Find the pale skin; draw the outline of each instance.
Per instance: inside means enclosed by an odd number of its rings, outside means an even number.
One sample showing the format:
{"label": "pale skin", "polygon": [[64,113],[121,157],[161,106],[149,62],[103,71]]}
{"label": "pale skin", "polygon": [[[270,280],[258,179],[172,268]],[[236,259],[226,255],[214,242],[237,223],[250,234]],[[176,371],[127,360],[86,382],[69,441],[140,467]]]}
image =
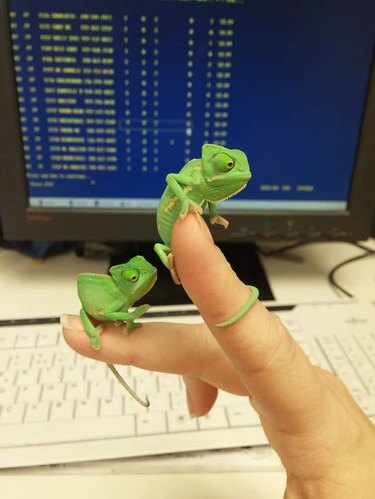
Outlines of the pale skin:
{"label": "pale skin", "polygon": [[250,291],[236,276],[220,251],[214,244],[209,231],[199,216],[190,213],[185,219],[177,221],[173,231],[172,246],[176,267],[183,286],[201,312],[204,323],[197,325],[186,325],[167,323],[147,323],[126,337],[111,324],[107,323],[102,335],[102,350],[93,351],[78,317],[70,316],[64,318],[64,335],[68,344],[79,353],[98,360],[117,364],[130,364],[144,369],[182,374],[186,385],[187,402],[190,413],[198,417],[207,413],[214,404],[219,388],[246,397],[259,415],[270,443],[279,455],[287,472],[285,498],[373,499],[375,487],[375,427],[358,407],[345,387],[335,376],[312,365],[277,317],[268,311],[258,300],[246,314],[233,324],[224,328],[217,328],[215,324],[232,317],[249,298]]}

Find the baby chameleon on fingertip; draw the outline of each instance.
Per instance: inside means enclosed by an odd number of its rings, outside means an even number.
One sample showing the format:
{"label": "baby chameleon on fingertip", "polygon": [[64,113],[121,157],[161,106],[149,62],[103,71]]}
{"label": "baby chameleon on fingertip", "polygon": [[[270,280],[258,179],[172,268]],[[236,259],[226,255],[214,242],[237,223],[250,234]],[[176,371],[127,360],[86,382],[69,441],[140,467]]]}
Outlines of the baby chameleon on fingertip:
{"label": "baby chameleon on fingertip", "polygon": [[[135,256],[126,263],[114,266],[109,269],[110,275],[83,273],[79,274],[77,280],[78,295],[82,305],[80,316],[93,348],[99,351],[100,347],[100,335],[103,330],[103,325],[94,325],[92,319],[100,322],[105,321],[115,321],[117,326],[125,322],[124,332],[128,333],[134,328],[142,325],[134,321],[141,317],[148,309],[150,305],[140,305],[129,313],[129,308],[152,288],[157,279],[157,270],[142,256]],[[123,379],[112,364],[106,364],[124,387],[138,402],[147,407],[150,403],[141,400]]]}
{"label": "baby chameleon on fingertip", "polygon": [[[251,177],[250,167],[245,153],[237,149],[230,149],[216,144],[203,144],[202,149],[202,158],[189,161],[178,173],[171,173],[166,176],[167,187],[162,195],[157,212],[157,228],[163,243],[155,244],[154,249],[164,265],[168,268],[175,283],[180,284],[171,249],[172,230],[178,218],[184,218],[189,211],[201,214],[206,204],[208,205],[211,224],[219,224],[227,228],[229,224],[227,220],[217,214],[216,203],[233,196],[245,188]],[[223,328],[231,325],[243,317],[257,300],[259,293],[257,288],[249,286],[251,293],[247,301],[234,316],[217,324],[216,327]]]}
{"label": "baby chameleon on fingertip", "polygon": [[159,235],[163,242],[155,244],[154,249],[164,265],[170,270],[172,277],[176,284],[180,283],[174,264],[171,249],[171,240],[173,227],[178,218],[184,218],[189,210],[201,214],[207,203],[208,205],[211,224],[219,224],[227,228],[229,222],[217,214],[216,203],[232,197],[246,187],[247,183],[251,177],[250,167],[245,153],[237,149],[229,149],[223,146],[212,144],[203,144],[202,149],[202,158],[189,161],[178,173],[171,173],[166,176],[167,187],[161,197],[157,212],[157,227]]}

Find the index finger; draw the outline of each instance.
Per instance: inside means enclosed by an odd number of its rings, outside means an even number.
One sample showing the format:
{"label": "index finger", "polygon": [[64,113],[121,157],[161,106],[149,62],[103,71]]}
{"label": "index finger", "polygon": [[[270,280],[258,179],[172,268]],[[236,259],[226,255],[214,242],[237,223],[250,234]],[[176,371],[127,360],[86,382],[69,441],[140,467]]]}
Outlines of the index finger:
{"label": "index finger", "polygon": [[214,243],[208,229],[200,217],[190,214],[183,220],[179,220],[174,226],[172,244],[176,269],[182,284],[192,300],[197,306],[202,316],[226,355],[230,358],[242,381],[264,414],[289,427],[291,423],[305,425],[307,417],[316,419],[321,407],[322,391],[322,384],[313,366],[282,324],[278,317],[271,313],[258,301],[237,321],[223,328],[216,325],[233,317],[249,299],[251,292],[247,286],[239,280],[222,253]]}

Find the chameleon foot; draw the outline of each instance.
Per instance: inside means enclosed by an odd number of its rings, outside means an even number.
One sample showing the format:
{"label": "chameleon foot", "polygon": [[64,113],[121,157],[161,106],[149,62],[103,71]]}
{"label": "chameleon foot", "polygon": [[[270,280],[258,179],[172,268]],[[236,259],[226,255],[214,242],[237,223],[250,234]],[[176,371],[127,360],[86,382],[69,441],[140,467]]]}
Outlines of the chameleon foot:
{"label": "chameleon foot", "polygon": [[91,329],[89,333],[86,329],[86,331],[90,339],[90,341],[91,345],[94,350],[100,350],[101,347],[100,342],[100,335],[104,328],[103,326],[98,326],[92,330]]}
{"label": "chameleon foot", "polygon": [[229,225],[229,221],[222,217],[218,215],[217,216],[211,217],[210,220],[211,225],[217,224],[220,225],[222,225],[226,230]]}
{"label": "chameleon foot", "polygon": [[137,323],[132,320],[128,320],[127,322],[126,320],[126,324],[123,330],[124,334],[127,335],[134,329],[137,328],[141,327],[142,325],[141,323]]}
{"label": "chameleon foot", "polygon": [[94,350],[100,350],[100,335],[104,328],[102,325],[95,326],[91,321],[89,316],[83,308],[80,311],[80,317],[82,321],[85,330],[90,339],[91,344]]}

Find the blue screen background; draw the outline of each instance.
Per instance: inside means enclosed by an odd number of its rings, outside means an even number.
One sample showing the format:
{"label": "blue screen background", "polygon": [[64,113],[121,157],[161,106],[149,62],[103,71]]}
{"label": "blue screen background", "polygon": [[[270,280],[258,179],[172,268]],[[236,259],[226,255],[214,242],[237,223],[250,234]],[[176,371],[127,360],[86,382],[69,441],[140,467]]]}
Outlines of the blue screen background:
{"label": "blue screen background", "polygon": [[[24,135],[28,148],[29,195],[33,197],[104,198],[158,198],[165,187],[165,175],[182,167],[188,157],[200,157],[201,143],[214,141],[213,109],[216,102],[228,102],[225,135],[218,140],[229,147],[242,149],[247,153],[253,174],[253,180],[238,198],[257,200],[347,200],[349,191],[374,45],[375,3],[369,0],[297,1],[247,1],[239,3],[153,0],[122,1],[42,0],[9,0],[10,11],[15,13],[13,33],[18,35],[19,75],[24,78],[19,94],[25,98],[21,116],[28,127]],[[87,155],[79,160],[83,170],[70,170],[68,159],[63,170],[51,156],[51,136],[59,136],[60,130],[50,132],[48,118],[56,115],[48,110],[44,67],[39,12],[112,13],[113,71],[114,106],[116,159],[113,170],[87,170]],[[223,27],[233,32],[225,39],[230,41],[230,78],[221,80],[217,73],[207,77],[209,41],[213,42],[213,67],[227,59],[218,55],[220,37],[217,28],[220,19],[231,19],[233,23]],[[215,99],[213,86],[219,81],[231,82],[227,97]],[[157,44],[153,34],[146,39],[146,65],[142,66],[142,25],[151,34],[157,26]],[[33,56],[34,95],[30,90],[27,57],[31,52]],[[32,96],[37,96],[38,130],[33,130]],[[126,70],[128,74],[130,96],[128,105],[124,96]],[[153,51],[158,48],[157,78],[153,72]],[[141,88],[146,77],[147,102],[142,105]],[[76,95],[76,106],[84,107],[85,92]],[[26,49],[25,33],[31,33],[32,52]],[[146,113],[146,134],[142,135],[141,110]],[[24,29],[23,12],[28,12],[31,28]],[[124,49],[128,50],[130,64],[124,64]],[[98,128],[91,137],[107,137]],[[189,21],[193,17],[194,35],[189,34]],[[79,134],[86,141],[88,136],[84,125]],[[74,21],[73,32],[79,33],[79,21]],[[128,26],[126,46],[124,42],[124,24]],[[100,117],[102,105],[92,105]],[[207,97],[207,82],[211,82],[211,96]],[[210,22],[216,29],[209,37]],[[208,122],[205,116],[207,109],[211,112]],[[189,81],[192,95],[187,97]],[[300,184],[311,189],[296,189]],[[79,56],[75,67],[82,66]],[[130,115],[131,127],[125,121]],[[67,83],[66,88],[79,88]],[[154,95],[156,79],[158,94]],[[141,74],[146,66],[147,76]]]}

